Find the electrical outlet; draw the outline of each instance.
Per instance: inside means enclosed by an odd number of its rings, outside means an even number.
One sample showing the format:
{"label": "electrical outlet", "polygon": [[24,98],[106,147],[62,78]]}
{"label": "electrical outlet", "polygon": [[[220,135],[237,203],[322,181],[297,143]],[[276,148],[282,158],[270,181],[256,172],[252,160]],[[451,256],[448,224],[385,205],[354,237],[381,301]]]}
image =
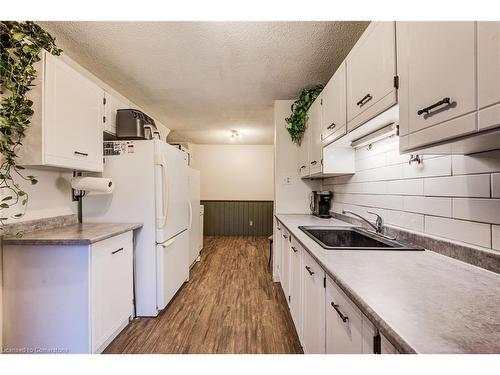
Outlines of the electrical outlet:
{"label": "electrical outlet", "polygon": [[291,176],[285,176],[284,178],[283,176],[282,183],[284,185],[290,185],[291,183]]}
{"label": "electrical outlet", "polygon": [[250,220],[249,223],[250,226],[253,226],[253,220]]}

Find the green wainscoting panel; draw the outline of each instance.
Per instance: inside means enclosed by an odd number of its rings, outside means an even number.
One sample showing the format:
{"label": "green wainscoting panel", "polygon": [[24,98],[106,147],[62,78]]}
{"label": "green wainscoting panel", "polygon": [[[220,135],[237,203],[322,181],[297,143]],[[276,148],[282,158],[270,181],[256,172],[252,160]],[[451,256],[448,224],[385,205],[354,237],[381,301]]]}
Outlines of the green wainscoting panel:
{"label": "green wainscoting panel", "polygon": [[226,201],[202,200],[201,203],[204,207],[204,235],[211,236],[268,236],[272,234],[273,228],[273,201]]}

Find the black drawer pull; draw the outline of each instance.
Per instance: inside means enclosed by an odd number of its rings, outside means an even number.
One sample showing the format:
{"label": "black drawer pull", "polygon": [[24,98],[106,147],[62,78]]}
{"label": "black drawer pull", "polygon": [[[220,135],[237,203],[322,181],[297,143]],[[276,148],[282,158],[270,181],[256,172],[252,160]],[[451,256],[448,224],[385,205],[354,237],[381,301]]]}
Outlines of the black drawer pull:
{"label": "black drawer pull", "polygon": [[289,237],[287,235],[283,234],[283,236],[282,234],[283,238],[287,239]]}
{"label": "black drawer pull", "polygon": [[77,155],[83,156],[87,157],[88,155],[88,153],[78,152],[80,151],[74,151],[74,154]]}
{"label": "black drawer pull", "polygon": [[329,130],[334,129],[336,126],[336,124],[332,122],[327,128]]}
{"label": "black drawer pull", "polygon": [[339,305],[338,305],[333,302],[331,302],[331,305],[335,310],[344,323],[348,321],[349,318],[342,313],[339,308]]}
{"label": "black drawer pull", "polygon": [[317,161],[313,161],[309,163],[312,165],[316,165],[317,163]]}
{"label": "black drawer pull", "polygon": [[298,250],[293,246],[291,246],[291,248],[294,252],[295,254]]}
{"label": "black drawer pull", "polygon": [[112,254],[115,254],[124,250],[124,248],[120,248],[112,252]]}
{"label": "black drawer pull", "polygon": [[446,105],[450,105],[451,101],[452,100],[448,97],[445,98],[439,101],[434,104],[427,107],[419,110],[417,111],[417,115],[427,114],[433,109],[439,106],[446,104]]}
{"label": "black drawer pull", "polygon": [[311,267],[307,266],[305,266],[305,268],[309,273],[311,276],[314,275],[314,271],[311,270]]}
{"label": "black drawer pull", "polygon": [[305,167],[307,166],[303,165],[299,168],[302,169],[307,168]]}
{"label": "black drawer pull", "polygon": [[366,94],[363,98],[356,103],[356,105],[361,107],[368,102],[373,98],[371,95],[372,94]]}

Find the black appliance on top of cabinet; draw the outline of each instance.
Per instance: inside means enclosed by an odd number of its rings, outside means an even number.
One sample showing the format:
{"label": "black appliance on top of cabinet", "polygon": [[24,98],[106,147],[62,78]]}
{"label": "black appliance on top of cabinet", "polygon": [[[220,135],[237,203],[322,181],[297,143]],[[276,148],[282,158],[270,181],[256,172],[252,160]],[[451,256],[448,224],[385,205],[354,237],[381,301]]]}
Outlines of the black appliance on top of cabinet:
{"label": "black appliance on top of cabinet", "polygon": [[116,124],[117,129],[116,134],[117,138],[122,139],[152,139],[154,134],[157,130],[155,122],[152,118],[141,111],[133,109],[117,109]]}
{"label": "black appliance on top of cabinet", "polygon": [[330,191],[312,191],[311,196],[310,206],[312,214],[318,217],[323,218],[331,218],[330,212],[331,206],[331,201],[334,194]]}

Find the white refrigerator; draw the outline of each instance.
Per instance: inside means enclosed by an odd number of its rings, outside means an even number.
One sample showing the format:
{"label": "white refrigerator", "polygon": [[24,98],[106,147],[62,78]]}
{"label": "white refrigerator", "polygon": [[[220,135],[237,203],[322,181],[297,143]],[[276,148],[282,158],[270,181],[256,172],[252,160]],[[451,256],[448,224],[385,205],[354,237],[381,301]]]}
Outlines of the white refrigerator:
{"label": "white refrigerator", "polygon": [[189,191],[187,154],[163,141],[156,140],[114,141],[104,143],[104,166],[103,177],[110,177],[116,186],[112,195],[90,196],[83,198],[83,222],[142,222],[143,226],[136,236],[134,269],[135,303],[137,316],[156,316],[169,302],[189,276],[189,232],[193,217]]}
{"label": "white refrigerator", "polygon": [[189,262],[191,266],[196,262],[200,254],[202,244],[200,242],[200,237],[199,233],[201,224],[200,219],[200,171],[190,167],[188,169],[189,194],[190,195],[191,207],[190,222],[191,222],[189,234],[189,239],[190,257]]}

